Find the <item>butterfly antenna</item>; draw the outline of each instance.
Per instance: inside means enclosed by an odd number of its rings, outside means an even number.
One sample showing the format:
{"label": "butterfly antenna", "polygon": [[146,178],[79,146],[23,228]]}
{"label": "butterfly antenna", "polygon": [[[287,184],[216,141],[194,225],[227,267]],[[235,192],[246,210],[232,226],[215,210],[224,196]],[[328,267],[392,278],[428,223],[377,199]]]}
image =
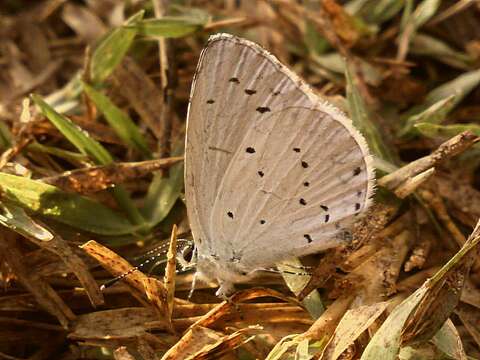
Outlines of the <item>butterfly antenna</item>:
{"label": "butterfly antenna", "polygon": [[282,266],[287,266],[294,269],[300,270],[304,270],[308,271],[312,269],[314,267],[310,266],[297,265],[289,264],[283,264],[282,262]]}
{"label": "butterfly antenna", "polygon": [[286,274],[302,276],[309,276],[313,274],[306,272],[295,272],[286,270],[282,270],[273,268],[261,268],[263,269],[259,269],[259,270],[272,273],[282,274]]}
{"label": "butterfly antenna", "polygon": [[[100,286],[100,290],[102,291],[107,288],[113,285],[117,282],[123,279],[134,272],[155,261],[161,256],[166,253],[166,250],[169,244],[162,244],[142,255],[141,257],[146,257],[144,256],[152,255],[138,265],[119,275],[109,280]],[[188,240],[182,239],[177,239],[177,241],[184,242],[188,242]],[[177,242],[177,247],[179,245]]]}
{"label": "butterfly antenna", "polygon": [[[135,259],[139,259],[143,258],[152,254],[159,254],[166,253],[166,249],[170,246],[168,242],[167,243],[163,243],[155,247],[143,254],[134,258]],[[182,245],[191,243],[191,240],[183,239],[177,239],[177,251]]]}

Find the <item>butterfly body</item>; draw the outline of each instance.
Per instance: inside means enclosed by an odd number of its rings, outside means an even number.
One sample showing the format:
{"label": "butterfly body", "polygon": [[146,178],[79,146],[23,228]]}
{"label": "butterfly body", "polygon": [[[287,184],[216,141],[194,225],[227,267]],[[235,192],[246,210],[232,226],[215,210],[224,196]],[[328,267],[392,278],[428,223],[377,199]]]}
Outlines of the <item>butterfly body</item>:
{"label": "butterfly body", "polygon": [[215,279],[220,285],[219,293],[225,294],[233,289],[233,284],[249,280],[261,270],[266,269],[287,258],[309,254],[333,247],[349,239],[346,230],[356,216],[368,207],[373,191],[373,168],[365,141],[347,118],[339,111],[319,98],[313,91],[269,53],[254,43],[226,34],[219,34],[211,37],[201,56],[192,87],[187,124],[185,181],[187,208],[197,253],[198,271],[210,279]]}

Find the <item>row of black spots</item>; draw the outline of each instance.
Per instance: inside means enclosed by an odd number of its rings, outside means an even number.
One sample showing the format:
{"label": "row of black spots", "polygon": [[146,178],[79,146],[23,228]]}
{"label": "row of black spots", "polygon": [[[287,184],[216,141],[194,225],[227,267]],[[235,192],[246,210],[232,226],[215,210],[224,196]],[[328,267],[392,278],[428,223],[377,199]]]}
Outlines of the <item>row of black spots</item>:
{"label": "row of black spots", "polygon": [[[268,112],[269,112],[272,110],[268,107],[261,106],[256,108],[256,111],[262,114]],[[252,95],[257,93],[257,91],[253,89],[246,89],[244,90],[247,95]],[[234,84],[239,84],[240,82],[238,78],[234,77],[233,77],[229,79],[229,82],[236,83]]]}
{"label": "row of black spots", "polygon": [[[229,211],[228,210],[227,215],[228,217],[232,219],[234,218],[234,216],[233,212]],[[262,219],[258,222],[263,225],[266,224],[266,220]]]}

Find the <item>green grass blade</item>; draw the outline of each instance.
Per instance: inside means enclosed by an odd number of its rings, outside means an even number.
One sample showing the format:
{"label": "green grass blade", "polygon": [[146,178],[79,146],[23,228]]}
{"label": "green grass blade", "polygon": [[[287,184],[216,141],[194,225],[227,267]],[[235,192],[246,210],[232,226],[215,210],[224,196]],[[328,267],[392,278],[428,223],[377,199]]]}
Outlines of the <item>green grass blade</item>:
{"label": "green grass blade", "polygon": [[421,105],[415,106],[403,114],[402,117],[406,119],[411,116],[419,113],[425,110],[439,101],[443,100],[451,96],[455,96],[453,103],[453,108],[459,104],[470,92],[480,84],[480,69],[464,73],[456,78],[439,86],[428,93],[424,101]]}
{"label": "green grass blade", "polygon": [[404,127],[399,133],[399,136],[403,136],[412,134],[416,133],[415,125],[421,123],[438,124],[444,121],[449,113],[452,109],[455,103],[455,95],[452,95],[444,99],[440,100],[423,111],[417,114],[413,115],[408,118]]}
{"label": "green grass blade", "polygon": [[26,147],[27,150],[33,152],[41,152],[52,155],[77,164],[80,163],[89,161],[89,157],[83,154],[71,151],[66,150],[51,146],[44,145],[34,141]]}
{"label": "green grass blade", "polygon": [[145,36],[155,37],[174,38],[183,37],[199,30],[205,26],[208,21],[208,16],[203,16],[196,14],[189,15],[171,16],[165,16],[160,18],[143,20],[128,26],[125,28],[132,29]]}
{"label": "green grass blade", "polygon": [[0,120],[0,151],[4,151],[10,147],[11,147],[11,142],[12,136],[10,131],[8,127],[5,123],[4,120]]}
{"label": "green grass blade", "polygon": [[100,42],[96,48],[92,56],[90,68],[91,76],[93,82],[101,82],[105,80],[122,60],[129,49],[138,31],[133,27],[128,27],[143,19],[144,11],[142,10],[126,20],[125,26],[116,28],[109,32]]}
{"label": "green grass blade", "polygon": [[[340,54],[335,52],[319,55],[311,55],[312,60],[317,64],[323,68],[336,73],[345,74],[346,70],[346,64],[344,58]],[[382,81],[383,75],[378,69],[367,62],[359,59],[359,65],[366,82],[371,85],[379,85]]]}
{"label": "green grass blade", "polygon": [[31,217],[27,215],[23,208],[12,204],[8,204],[4,201],[1,205],[0,224],[24,236],[34,238],[41,241],[50,241],[55,236],[49,231],[35,222]]}
{"label": "green grass blade", "polygon": [[120,109],[106,96],[92,87],[85,83],[83,83],[84,89],[89,98],[94,102],[97,107],[103,114],[109,124],[120,138],[129,146],[140,152],[146,158],[151,159],[152,155],[145,139],[136,125],[125,112]]}
{"label": "green grass blade", "polygon": [[415,125],[416,129],[423,135],[430,138],[449,138],[459,134],[465,131],[470,131],[476,135],[480,137],[480,125],[472,123],[470,124],[460,124],[444,125],[440,125],[428,123],[419,123]]}
{"label": "green grass blade", "polygon": [[375,125],[370,120],[369,112],[353,79],[349,66],[347,66],[345,75],[347,80],[347,98],[349,106],[349,113],[355,127],[365,136],[372,154],[390,162],[393,162],[393,157],[383,141],[381,135]]}
{"label": "green grass blade", "polygon": [[359,16],[369,23],[372,24],[380,24],[391,19],[400,12],[404,5],[405,0],[353,0],[344,5],[346,11],[353,15]]}
{"label": "green grass blade", "polygon": [[376,360],[380,359],[385,360],[396,360],[397,356],[400,351],[400,345],[402,329],[410,315],[422,299],[427,291],[426,287],[421,287],[395,308],[375,334],[366,347],[361,357],[361,360]]}
{"label": "green grass blade", "polygon": [[369,22],[372,22],[378,24],[382,23],[389,20],[399,13],[404,5],[405,0],[380,0],[373,2],[376,4],[372,8],[370,14],[368,17]]}
{"label": "green grass blade", "polygon": [[467,356],[463,347],[461,339],[459,334],[452,321],[449,318],[442,327],[432,339],[432,341],[440,351],[441,351],[452,359],[467,360]]}
{"label": "green grass blade", "polygon": [[[58,113],[37,95],[32,95],[32,98],[39,107],[42,112],[57,128],[81,153],[87,155],[98,164],[102,165],[106,165],[113,162],[113,159],[106,149],[98,142],[92,138],[84,131],[64,116]],[[130,220],[135,224],[139,225],[144,223],[142,216],[129,197],[128,193],[124,190],[122,186],[116,186],[113,191],[117,202],[129,216]]]}
{"label": "green grass blade", "polygon": [[[293,258],[276,264],[278,269],[282,272],[282,276],[290,290],[297,296],[307,284],[310,278],[310,275],[297,274],[306,271],[302,270],[302,264],[298,258]],[[309,313],[313,320],[319,318],[325,309],[320,296],[320,295],[316,289],[302,300],[302,303]]]}
{"label": "green grass blade", "polygon": [[64,192],[53,186],[34,180],[4,173],[0,173],[0,187],[3,191],[6,199],[23,208],[57,221],[88,232],[105,235],[116,235],[134,233],[139,227],[132,226],[127,219],[99,203],[77,194]]}
{"label": "green grass blade", "polygon": [[407,14],[402,21],[402,27],[404,31],[408,28],[411,28],[410,36],[413,36],[417,29],[418,29],[434,16],[441,4],[441,0],[423,0],[415,9],[414,11],[410,13],[407,10]]}
{"label": "green grass blade", "polygon": [[170,212],[181,193],[183,186],[183,163],[182,163],[171,166],[168,177],[161,176],[160,173],[155,174],[145,199],[145,205],[142,211],[142,213],[149,223],[151,227],[155,226],[165,219]]}
{"label": "green grass blade", "polygon": [[439,61],[456,68],[464,70],[471,68],[474,60],[471,56],[463,52],[457,51],[452,48],[444,42],[428,35],[422,34],[416,34],[411,41],[410,52],[413,54],[431,57],[431,58]]}
{"label": "green grass blade", "polygon": [[81,153],[88,156],[98,164],[105,165],[112,162],[113,160],[109,153],[105,149],[102,145],[92,138],[84,131],[66,117],[58,113],[38,95],[31,95],[32,99],[40,109],[42,113]]}

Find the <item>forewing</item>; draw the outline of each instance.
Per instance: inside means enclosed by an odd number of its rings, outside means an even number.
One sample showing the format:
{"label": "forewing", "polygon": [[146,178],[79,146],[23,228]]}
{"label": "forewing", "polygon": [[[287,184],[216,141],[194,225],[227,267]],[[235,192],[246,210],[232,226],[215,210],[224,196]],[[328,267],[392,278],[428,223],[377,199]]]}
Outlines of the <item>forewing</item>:
{"label": "forewing", "polygon": [[367,207],[373,188],[373,172],[364,140],[341,113],[323,102],[299,79],[267,52],[253,43],[227,35],[218,35],[211,38],[201,57],[194,82],[188,116],[186,156],[186,201],[192,229],[199,251],[242,262],[248,267],[271,264],[286,257],[310,253],[333,246],[343,239],[344,229],[355,215]]}

